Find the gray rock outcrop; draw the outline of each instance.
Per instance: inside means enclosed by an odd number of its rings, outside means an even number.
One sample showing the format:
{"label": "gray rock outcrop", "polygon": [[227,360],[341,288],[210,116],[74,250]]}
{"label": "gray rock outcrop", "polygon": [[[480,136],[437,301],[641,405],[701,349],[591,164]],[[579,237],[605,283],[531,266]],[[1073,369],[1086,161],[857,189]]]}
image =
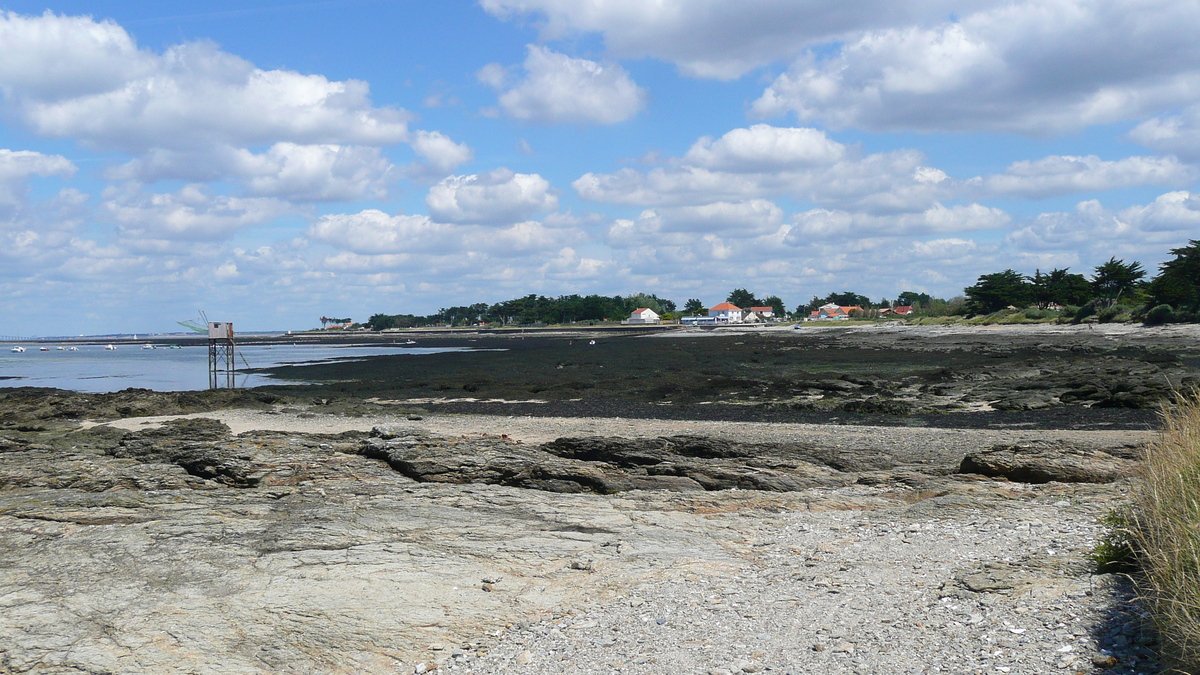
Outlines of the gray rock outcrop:
{"label": "gray rock outcrop", "polygon": [[1106,452],[1062,442],[1030,442],[1010,445],[998,445],[984,451],[966,455],[960,466],[960,472],[980,474],[991,477],[1003,477],[1013,481],[1028,483],[1044,483],[1053,481],[1073,483],[1106,483],[1131,476],[1136,472],[1138,464],[1134,460],[1115,456]]}

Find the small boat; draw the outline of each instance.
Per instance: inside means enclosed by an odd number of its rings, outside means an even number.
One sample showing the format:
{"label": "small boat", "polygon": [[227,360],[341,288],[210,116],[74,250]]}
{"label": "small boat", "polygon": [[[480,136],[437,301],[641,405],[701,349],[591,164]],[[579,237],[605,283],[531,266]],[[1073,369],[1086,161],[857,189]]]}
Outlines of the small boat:
{"label": "small boat", "polygon": [[103,349],[103,350],[108,351],[114,351],[116,350],[116,346],[111,344],[107,344]]}
{"label": "small boat", "polygon": [[417,344],[416,341],[412,340],[408,340],[403,344],[410,345]]}
{"label": "small boat", "polygon": [[75,346],[72,346],[65,349],[68,351],[75,352],[79,351],[79,348]]}
{"label": "small boat", "polygon": [[151,344],[145,344],[143,345],[142,345],[141,349],[146,350],[148,349],[151,350],[155,349],[155,346]]}
{"label": "small boat", "polygon": [[18,345],[11,348],[10,352],[15,353],[22,353],[26,351],[24,347]]}
{"label": "small boat", "polygon": [[62,346],[57,346],[56,349],[56,351],[65,351],[66,349],[66,347]]}
{"label": "small boat", "polygon": [[180,349],[182,348],[181,345],[175,344],[171,344],[173,345],[170,345],[169,349]]}
{"label": "small boat", "polygon": [[51,350],[47,347],[42,347],[38,349],[40,350],[38,351],[44,352],[48,352]]}

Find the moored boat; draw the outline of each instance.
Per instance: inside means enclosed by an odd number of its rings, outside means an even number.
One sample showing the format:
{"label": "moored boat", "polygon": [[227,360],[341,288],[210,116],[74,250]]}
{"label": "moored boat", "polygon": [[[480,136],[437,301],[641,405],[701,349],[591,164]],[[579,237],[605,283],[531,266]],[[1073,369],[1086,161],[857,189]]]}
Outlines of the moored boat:
{"label": "moored boat", "polygon": [[9,352],[18,353],[22,353],[26,351],[24,347],[18,345],[11,348]]}
{"label": "moored boat", "polygon": [[103,350],[108,351],[114,351],[116,350],[116,346],[112,344],[109,344],[104,346]]}

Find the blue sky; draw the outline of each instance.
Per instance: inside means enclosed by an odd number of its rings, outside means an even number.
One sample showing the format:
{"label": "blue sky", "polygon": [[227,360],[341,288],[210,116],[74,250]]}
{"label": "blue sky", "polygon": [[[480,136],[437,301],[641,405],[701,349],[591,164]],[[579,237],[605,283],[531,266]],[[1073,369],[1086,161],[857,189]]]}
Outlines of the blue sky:
{"label": "blue sky", "polygon": [[530,294],[647,292],[716,304],[735,286],[783,297],[789,307],[837,289],[893,298],[906,289],[953,297],[983,272],[1061,267],[1084,272],[1113,256],[1156,267],[1172,248],[1200,236],[1200,45],[1194,38],[1200,6],[1193,2],[1047,0],[1006,2],[775,0],[482,0],[475,2],[367,0],[276,2],[7,2],[0,20],[0,335],[168,331],[200,309],[247,329],[311,328],[319,316],[433,312],[440,307]]}

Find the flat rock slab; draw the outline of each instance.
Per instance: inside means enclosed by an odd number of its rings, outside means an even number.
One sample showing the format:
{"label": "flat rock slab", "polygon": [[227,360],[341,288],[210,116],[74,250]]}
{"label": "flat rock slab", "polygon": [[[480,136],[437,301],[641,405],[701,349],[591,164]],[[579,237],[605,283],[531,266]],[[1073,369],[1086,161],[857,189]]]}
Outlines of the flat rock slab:
{"label": "flat rock slab", "polygon": [[1028,483],[1045,483],[1053,481],[1076,483],[1108,483],[1134,475],[1139,465],[1137,461],[1091,448],[1060,442],[1028,442],[1011,445],[998,445],[984,451],[966,455],[960,466],[961,473],[974,473]]}

